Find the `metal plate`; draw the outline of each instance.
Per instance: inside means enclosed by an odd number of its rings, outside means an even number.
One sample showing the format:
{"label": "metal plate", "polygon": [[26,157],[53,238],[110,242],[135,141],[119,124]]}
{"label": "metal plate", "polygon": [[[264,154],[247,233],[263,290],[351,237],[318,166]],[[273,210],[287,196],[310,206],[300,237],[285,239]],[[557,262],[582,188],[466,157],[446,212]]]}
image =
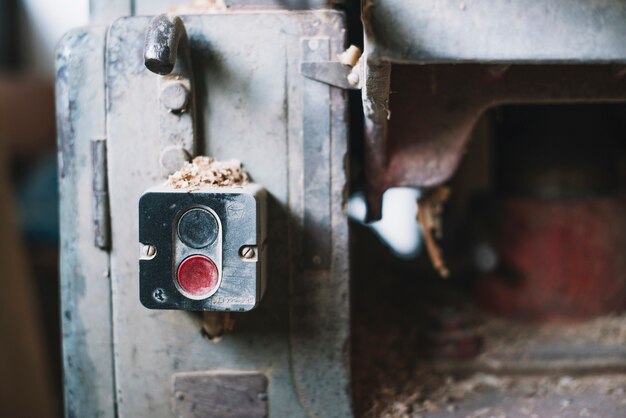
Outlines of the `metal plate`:
{"label": "metal plate", "polygon": [[626,36],[626,4],[620,0],[598,0],[591,2],[587,0],[518,0],[514,1],[470,0],[368,0],[363,3],[363,15],[366,37],[367,52],[371,59],[407,63],[497,62],[501,63],[556,62],[578,63],[583,62],[626,62],[626,45],[623,41]]}
{"label": "metal plate", "polygon": [[217,372],[211,373],[197,372],[195,373],[180,373],[173,376],[173,396],[174,412],[177,417],[186,418],[266,418],[268,411],[268,396],[267,391],[268,381],[266,376],[262,374],[241,372],[237,373],[229,372]]}
{"label": "metal plate", "polygon": [[[203,339],[198,315],[181,311],[148,311],[138,303],[137,204],[142,192],[161,183],[158,149],[159,106],[156,76],[143,67],[143,45],[148,17],[123,18],[115,22],[109,31],[107,52],[108,164],[112,225],[111,273],[113,284],[113,308],[118,414],[123,417],[170,417],[169,403],[170,376],[176,372],[224,370],[257,370],[269,376],[269,415],[275,417],[302,417],[307,416],[342,417],[351,416],[348,371],[349,308],[348,301],[347,221],[342,209],[345,186],[346,128],[344,92],[329,86],[330,100],[309,112],[330,112],[328,134],[319,138],[329,149],[327,171],[319,180],[330,194],[325,223],[304,227],[305,200],[303,194],[303,79],[299,71],[302,58],[301,38],[328,37],[331,57],[344,49],[343,15],[330,11],[302,12],[267,12],[233,12],[183,17],[190,39],[197,92],[199,143],[202,153],[223,159],[240,158],[253,180],[268,190],[268,288],[263,302],[256,310],[237,317],[236,329],[216,343]],[[313,234],[330,231],[330,261],[327,268],[303,273],[295,267],[300,265],[301,234]]]}
{"label": "metal plate", "polygon": [[60,268],[65,409],[68,417],[111,417],[115,415],[111,314],[111,291],[108,253],[94,245],[94,231],[92,217],[92,182],[93,178],[91,148],[91,139],[105,137],[104,68],[104,50],[106,27],[92,27],[74,30],[65,35],[57,50],[56,65],[56,97],[59,161],[60,192],[61,264]]}

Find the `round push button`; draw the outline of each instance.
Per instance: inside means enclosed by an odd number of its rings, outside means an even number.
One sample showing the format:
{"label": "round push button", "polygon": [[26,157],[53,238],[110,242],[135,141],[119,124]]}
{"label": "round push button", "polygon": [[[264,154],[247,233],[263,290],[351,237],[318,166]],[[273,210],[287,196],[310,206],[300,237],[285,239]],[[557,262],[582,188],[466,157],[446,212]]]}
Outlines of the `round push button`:
{"label": "round push button", "polygon": [[207,210],[199,208],[195,208],[187,211],[180,219],[178,223],[177,231],[179,239],[186,245],[192,248],[198,249],[203,248],[213,243],[216,239],[218,235],[218,223],[214,216]]}
{"label": "round push button", "polygon": [[214,262],[207,257],[199,255],[194,255],[187,258],[180,263],[177,272],[177,278],[180,288],[192,298],[204,298],[210,296],[217,289],[219,282],[219,272]]}

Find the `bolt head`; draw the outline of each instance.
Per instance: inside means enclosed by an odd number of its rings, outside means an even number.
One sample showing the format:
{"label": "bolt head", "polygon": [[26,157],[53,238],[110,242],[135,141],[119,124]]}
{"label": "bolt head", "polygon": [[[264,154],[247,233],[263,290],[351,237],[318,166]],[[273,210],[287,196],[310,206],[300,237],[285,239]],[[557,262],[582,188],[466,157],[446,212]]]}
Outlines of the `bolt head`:
{"label": "bolt head", "polygon": [[173,81],[166,84],[162,89],[160,93],[160,99],[163,105],[172,112],[184,112],[188,105],[190,98],[190,92],[183,82],[179,81]]}
{"label": "bolt head", "polygon": [[162,170],[165,176],[171,175],[181,168],[185,162],[189,161],[190,155],[185,149],[180,146],[168,146],[163,149],[160,157],[160,161]]}

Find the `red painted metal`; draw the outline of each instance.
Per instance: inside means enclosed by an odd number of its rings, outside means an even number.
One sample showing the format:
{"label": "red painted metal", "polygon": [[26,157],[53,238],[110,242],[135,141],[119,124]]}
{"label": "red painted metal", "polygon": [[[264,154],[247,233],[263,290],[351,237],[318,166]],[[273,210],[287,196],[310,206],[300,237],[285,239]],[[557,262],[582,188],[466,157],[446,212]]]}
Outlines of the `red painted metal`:
{"label": "red painted metal", "polygon": [[482,305],[495,313],[530,320],[571,319],[583,319],[626,309],[626,197],[559,200],[545,200],[529,198],[511,198],[500,201],[500,217],[496,245],[501,258],[501,266],[496,272],[480,280],[477,289],[477,296]]}

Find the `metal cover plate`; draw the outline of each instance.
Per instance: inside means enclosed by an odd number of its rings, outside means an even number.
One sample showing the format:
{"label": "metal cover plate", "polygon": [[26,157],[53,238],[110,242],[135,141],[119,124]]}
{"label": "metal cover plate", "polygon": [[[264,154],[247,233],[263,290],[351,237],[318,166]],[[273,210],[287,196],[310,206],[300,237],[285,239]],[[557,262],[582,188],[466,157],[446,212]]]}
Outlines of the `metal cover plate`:
{"label": "metal cover plate", "polygon": [[[242,261],[238,254],[239,248],[245,245],[254,245],[262,248],[262,238],[259,233],[258,216],[262,211],[256,206],[261,204],[255,197],[254,192],[261,189],[256,187],[228,188],[214,188],[192,192],[156,189],[149,191],[142,196],[139,203],[139,242],[156,246],[157,251],[154,259],[140,260],[140,298],[143,305],[152,309],[210,310],[225,311],[248,311],[256,306],[260,297],[260,272],[257,262]],[[181,295],[175,285],[175,268],[181,260],[176,261],[173,237],[176,229],[174,225],[182,213],[193,207],[206,207],[214,211],[220,222],[220,249],[219,260],[212,256],[213,260],[219,261],[221,273],[221,284],[216,293],[208,298],[199,300],[189,299]],[[153,297],[156,291],[160,291],[160,298]],[[201,253],[201,250],[194,250],[190,254]],[[242,209],[235,212],[234,207]]]}
{"label": "metal cover plate", "polygon": [[372,0],[363,2],[363,16],[368,54],[373,57],[394,62],[439,62],[507,62],[511,63],[528,62],[626,62],[626,56],[626,4],[620,0],[528,0],[506,1],[480,0]]}
{"label": "metal cover plate", "polygon": [[196,372],[194,373],[178,373],[173,376],[173,400],[174,412],[177,417],[184,418],[265,418],[268,412],[267,392],[268,378],[263,374],[251,372]]}

